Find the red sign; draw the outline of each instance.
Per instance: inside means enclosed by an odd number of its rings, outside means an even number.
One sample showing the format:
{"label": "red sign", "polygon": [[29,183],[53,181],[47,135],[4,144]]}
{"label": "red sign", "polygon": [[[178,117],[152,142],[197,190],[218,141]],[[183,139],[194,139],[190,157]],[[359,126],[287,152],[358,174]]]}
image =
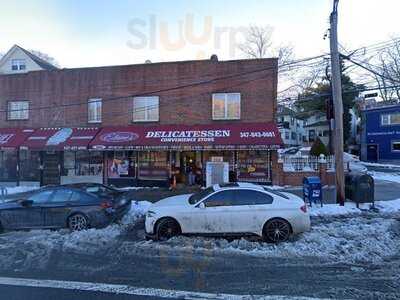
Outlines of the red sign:
{"label": "red sign", "polygon": [[179,150],[234,149],[263,149],[278,148],[283,144],[278,129],[274,123],[236,123],[233,124],[185,125],[166,125],[146,127],[142,126],[110,127],[102,129],[96,137],[90,144],[90,148],[94,149],[123,150],[135,149],[174,150]]}
{"label": "red sign", "polygon": [[40,150],[44,149],[65,150],[83,150],[87,149],[89,144],[94,138],[99,130],[98,128],[42,128],[34,131],[34,133],[29,137],[26,140],[21,146],[23,148]]}
{"label": "red sign", "polygon": [[33,129],[24,129],[14,128],[10,128],[8,129],[0,129],[0,148],[1,150],[12,149],[18,148],[25,140],[25,139],[31,135],[34,131]]}

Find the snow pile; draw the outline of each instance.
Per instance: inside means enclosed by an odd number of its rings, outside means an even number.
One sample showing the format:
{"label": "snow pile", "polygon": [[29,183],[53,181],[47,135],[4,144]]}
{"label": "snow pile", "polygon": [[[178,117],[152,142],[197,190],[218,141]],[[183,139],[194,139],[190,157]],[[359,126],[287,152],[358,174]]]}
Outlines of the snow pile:
{"label": "snow pile", "polygon": [[129,212],[124,216],[122,220],[122,224],[131,224],[135,222],[144,216],[149,208],[152,204],[151,202],[145,201],[132,201],[131,208]]}
{"label": "snow pile", "polygon": [[153,187],[130,187],[116,188],[117,190],[122,191],[132,191],[144,189],[156,189],[160,188],[155,186]]}
{"label": "snow pile", "polygon": [[92,229],[70,233],[60,237],[62,241],[61,246],[63,251],[70,252],[83,252],[93,254],[97,253],[99,251],[107,251],[107,249],[115,245],[118,237],[121,233],[121,226],[116,225],[112,225],[102,229]]}
{"label": "snow pile", "polygon": [[195,238],[177,237],[163,243],[147,242],[142,242],[141,247],[145,248],[145,253],[155,248],[159,251],[172,252],[175,256],[177,251],[192,254],[222,253],[227,254],[242,254],[260,257],[295,258],[313,257],[325,262],[344,262],[348,263],[369,262],[379,262],[390,256],[397,254],[400,238],[394,229],[400,226],[399,221],[380,218],[370,219],[358,217],[359,218],[351,218],[313,225],[312,230],[294,238],[297,240],[276,245],[242,239],[229,242],[224,239],[217,239]]}

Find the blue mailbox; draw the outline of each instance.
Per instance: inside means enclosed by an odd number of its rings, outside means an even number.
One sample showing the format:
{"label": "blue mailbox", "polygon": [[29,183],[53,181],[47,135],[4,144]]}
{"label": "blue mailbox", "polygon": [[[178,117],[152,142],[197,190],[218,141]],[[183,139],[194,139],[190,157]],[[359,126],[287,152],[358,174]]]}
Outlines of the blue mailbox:
{"label": "blue mailbox", "polygon": [[304,177],[303,182],[303,198],[306,203],[308,202],[311,207],[312,203],[312,202],[317,203],[318,200],[321,204],[322,207],[322,189],[321,182],[320,178],[316,176],[311,176],[313,177]]}

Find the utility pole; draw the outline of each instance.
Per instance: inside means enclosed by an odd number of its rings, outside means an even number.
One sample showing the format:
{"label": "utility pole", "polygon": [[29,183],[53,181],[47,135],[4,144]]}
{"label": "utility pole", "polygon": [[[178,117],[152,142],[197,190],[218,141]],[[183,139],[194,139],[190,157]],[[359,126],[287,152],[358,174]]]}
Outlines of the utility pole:
{"label": "utility pole", "polygon": [[345,197],[344,175],[343,154],[343,107],[342,98],[341,75],[341,70],[338,47],[337,26],[338,28],[338,6],[339,0],[334,0],[333,6],[333,10],[330,16],[330,41],[331,61],[332,83],[332,95],[334,106],[335,123],[334,130],[334,147],[335,161],[336,175],[335,173],[336,181],[337,201],[340,205],[344,205]]}

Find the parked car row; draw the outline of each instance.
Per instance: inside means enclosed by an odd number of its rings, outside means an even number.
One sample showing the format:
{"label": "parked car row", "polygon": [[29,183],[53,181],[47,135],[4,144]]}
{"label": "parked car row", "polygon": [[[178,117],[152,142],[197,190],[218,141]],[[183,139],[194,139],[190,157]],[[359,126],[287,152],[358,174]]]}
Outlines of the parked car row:
{"label": "parked car row", "polygon": [[[194,194],[180,195],[163,199],[151,205],[145,217],[146,238],[163,241],[181,234],[192,235],[235,237],[254,235],[262,237],[265,241],[277,243],[286,241],[291,235],[310,230],[310,219],[306,205],[302,199],[290,193],[279,192],[262,186],[246,183],[232,183],[228,184],[213,185]],[[32,191],[8,196],[0,206],[0,230],[34,229],[39,228],[51,229],[68,228],[72,231],[83,230],[89,228],[101,228],[121,219],[131,208],[131,197],[128,192],[123,191],[100,184],[90,183],[75,184],[47,187]]]}

